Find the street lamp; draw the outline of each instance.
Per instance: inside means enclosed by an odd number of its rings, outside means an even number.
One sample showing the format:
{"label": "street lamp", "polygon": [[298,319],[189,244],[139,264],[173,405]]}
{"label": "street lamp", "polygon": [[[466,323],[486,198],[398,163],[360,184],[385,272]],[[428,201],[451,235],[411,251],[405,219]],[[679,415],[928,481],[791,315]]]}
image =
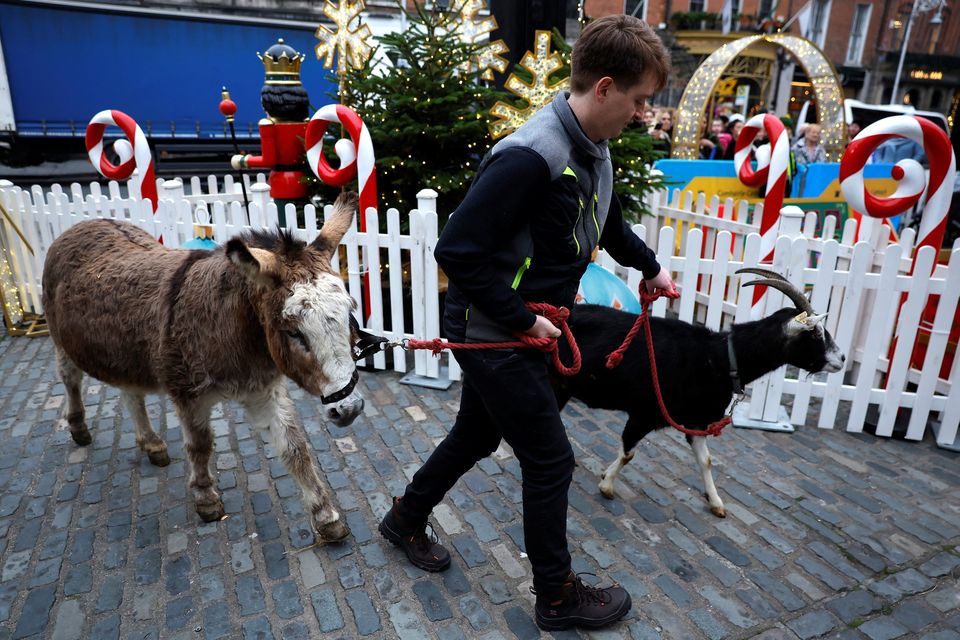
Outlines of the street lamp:
{"label": "street lamp", "polygon": [[940,24],[942,21],[942,10],[947,0],[915,0],[912,5],[906,24],[904,36],[902,40],[899,61],[890,100],[890,104],[897,104],[897,99],[901,75],[914,19],[916,14],[929,11],[937,7],[938,12],[931,20],[931,24]]}

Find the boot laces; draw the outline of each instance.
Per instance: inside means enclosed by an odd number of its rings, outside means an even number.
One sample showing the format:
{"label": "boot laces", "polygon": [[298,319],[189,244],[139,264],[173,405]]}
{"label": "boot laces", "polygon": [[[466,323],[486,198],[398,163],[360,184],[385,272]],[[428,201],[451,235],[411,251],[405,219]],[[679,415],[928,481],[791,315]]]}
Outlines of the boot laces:
{"label": "boot laces", "polygon": [[[434,544],[438,543],[439,539],[431,523],[428,520],[423,526],[419,528],[408,537],[409,540],[415,547],[424,552],[429,552]],[[429,528],[429,534],[427,531]]]}
{"label": "boot laces", "polygon": [[582,604],[606,604],[611,601],[611,597],[606,589],[594,587],[587,584],[579,577],[583,575],[597,577],[594,573],[578,573],[574,578],[573,586],[579,600]]}

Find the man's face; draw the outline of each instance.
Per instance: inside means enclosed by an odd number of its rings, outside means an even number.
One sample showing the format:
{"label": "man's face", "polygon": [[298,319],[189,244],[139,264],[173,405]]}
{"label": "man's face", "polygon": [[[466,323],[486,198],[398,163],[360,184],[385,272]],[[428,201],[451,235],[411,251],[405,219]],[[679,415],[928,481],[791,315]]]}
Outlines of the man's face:
{"label": "man's face", "polygon": [[649,127],[655,125],[656,119],[656,115],[654,111],[650,109],[644,111],[643,121],[645,125]]}
{"label": "man's face", "polygon": [[664,112],[660,117],[660,122],[663,129],[669,131],[672,127],[672,115],[668,112]]}
{"label": "man's face", "polygon": [[848,125],[848,135],[851,140],[856,137],[856,135],[862,130],[859,124],[855,122]]}
{"label": "man's face", "polygon": [[714,135],[718,135],[722,133],[724,128],[722,121],[718,119],[714,119],[711,124],[711,131]]}
{"label": "man's face", "polygon": [[604,91],[604,99],[600,106],[598,121],[598,130],[602,139],[610,139],[617,138],[625,127],[631,124],[642,120],[647,101],[656,90],[656,81],[652,75],[629,87],[621,89],[612,81]]}

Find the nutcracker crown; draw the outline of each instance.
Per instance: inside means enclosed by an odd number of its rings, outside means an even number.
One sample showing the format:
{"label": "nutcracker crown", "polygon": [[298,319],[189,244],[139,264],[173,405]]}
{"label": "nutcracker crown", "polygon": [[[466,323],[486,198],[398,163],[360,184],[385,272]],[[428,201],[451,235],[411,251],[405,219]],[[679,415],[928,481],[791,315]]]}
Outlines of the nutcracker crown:
{"label": "nutcracker crown", "polygon": [[301,85],[300,74],[300,67],[305,58],[304,54],[298,52],[280,38],[277,42],[261,55],[258,51],[257,55],[265,67],[265,84],[272,85]]}

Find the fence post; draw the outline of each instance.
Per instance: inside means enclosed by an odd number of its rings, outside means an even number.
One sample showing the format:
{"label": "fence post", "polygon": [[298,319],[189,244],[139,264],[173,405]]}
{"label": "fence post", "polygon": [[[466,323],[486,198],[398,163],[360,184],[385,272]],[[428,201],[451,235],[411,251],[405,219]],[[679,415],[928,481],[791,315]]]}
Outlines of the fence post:
{"label": "fence post", "polygon": [[[782,391],[783,368],[764,375],[751,384],[751,393],[749,406],[743,403],[736,405],[733,415],[733,424],[737,427],[791,433],[795,430],[784,407],[780,403]],[[774,257],[774,265],[781,265],[785,277],[792,260],[793,242],[780,241],[782,237],[793,240],[802,236],[804,213],[798,206],[790,205],[782,208],[778,218],[776,250]],[[772,297],[779,299],[780,293],[768,290],[756,307],[764,311],[760,317],[764,317],[776,310],[771,302]],[[788,255],[780,255],[781,249]],[[763,265],[769,269],[773,266]]]}
{"label": "fence post", "polygon": [[[437,209],[436,202],[438,195],[434,189],[426,188],[417,193],[417,208],[422,216],[422,250],[423,278],[424,330],[428,339],[440,336],[440,325],[438,269],[434,256],[438,235]],[[434,357],[427,357],[424,375],[417,375],[416,371],[410,373],[401,378],[402,383],[427,387],[445,389],[451,385],[449,370],[441,371],[440,360]]]}
{"label": "fence post", "polygon": [[256,182],[250,186],[249,190],[251,203],[256,204],[260,213],[260,220],[254,221],[252,214],[249,223],[251,227],[266,225],[268,205],[271,201],[269,184],[264,182]]}

